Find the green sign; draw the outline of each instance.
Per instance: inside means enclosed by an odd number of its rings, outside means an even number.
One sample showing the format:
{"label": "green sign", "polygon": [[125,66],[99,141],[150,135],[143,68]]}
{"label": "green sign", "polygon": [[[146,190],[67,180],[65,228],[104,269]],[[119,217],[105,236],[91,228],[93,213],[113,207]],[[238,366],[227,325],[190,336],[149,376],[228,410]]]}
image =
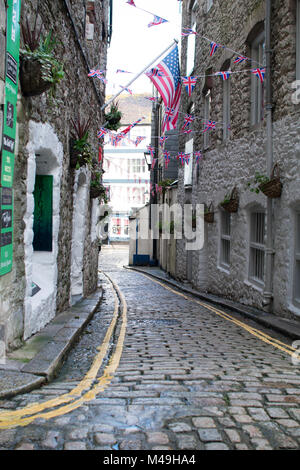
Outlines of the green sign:
{"label": "green sign", "polygon": [[0,171],[1,173],[0,184],[1,188],[0,199],[1,216],[0,221],[0,276],[12,270],[12,257],[13,251],[12,247],[13,237],[13,190],[12,192],[14,165],[16,133],[17,109],[18,79],[19,65],[20,29],[19,22],[20,18],[21,0],[8,0],[7,17],[6,67],[4,113]]}

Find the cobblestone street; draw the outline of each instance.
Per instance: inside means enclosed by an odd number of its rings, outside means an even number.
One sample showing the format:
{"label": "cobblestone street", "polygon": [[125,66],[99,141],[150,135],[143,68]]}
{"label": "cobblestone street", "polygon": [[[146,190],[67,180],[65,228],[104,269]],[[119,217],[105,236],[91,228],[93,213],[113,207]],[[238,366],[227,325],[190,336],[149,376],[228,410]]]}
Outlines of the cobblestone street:
{"label": "cobblestone street", "polygon": [[[291,356],[288,352],[291,341],[274,332],[263,328],[228,311],[222,317],[214,306],[211,311],[195,299],[176,292],[141,274],[122,268],[129,263],[126,248],[118,250],[114,247],[104,247],[100,255],[100,275],[104,289],[103,301],[84,333],[68,357],[58,377],[51,383],[30,393],[0,402],[0,449],[46,449],[153,450],[298,449],[300,442],[300,387],[299,366],[293,365]],[[110,342],[110,352],[121,353],[119,363],[108,354],[97,374],[98,383],[104,385],[95,396],[88,395],[73,406],[47,406],[49,415],[32,411],[21,415],[31,415],[33,419],[22,423],[20,415],[16,415],[20,421],[10,425],[13,410],[20,410],[35,403],[42,403],[70,392],[89,370],[113,317],[115,299],[112,286],[102,272],[107,274],[118,287],[127,304],[126,332],[122,343],[122,324],[119,318]],[[103,378],[104,368],[108,365],[113,366],[115,360],[116,372]],[[257,329],[264,333],[257,336]]]}

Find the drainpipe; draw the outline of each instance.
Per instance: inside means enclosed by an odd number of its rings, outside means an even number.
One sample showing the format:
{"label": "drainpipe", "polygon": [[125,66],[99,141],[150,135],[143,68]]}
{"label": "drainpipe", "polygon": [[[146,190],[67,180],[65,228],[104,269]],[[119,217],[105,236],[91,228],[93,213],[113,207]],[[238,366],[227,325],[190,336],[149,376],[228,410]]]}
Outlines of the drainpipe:
{"label": "drainpipe", "polygon": [[[266,143],[267,169],[267,174],[270,178],[273,166],[273,134],[272,111],[272,93],[271,70],[271,60],[272,56],[271,43],[271,16],[272,0],[266,0],[266,9],[265,32],[266,36],[265,43],[266,65],[266,132],[267,130]],[[273,300],[273,258],[275,253],[273,243],[273,202],[272,198],[267,198],[267,209],[266,246],[265,250],[266,258],[265,286],[263,296],[264,297],[263,301],[265,308],[268,312],[272,312]]]}

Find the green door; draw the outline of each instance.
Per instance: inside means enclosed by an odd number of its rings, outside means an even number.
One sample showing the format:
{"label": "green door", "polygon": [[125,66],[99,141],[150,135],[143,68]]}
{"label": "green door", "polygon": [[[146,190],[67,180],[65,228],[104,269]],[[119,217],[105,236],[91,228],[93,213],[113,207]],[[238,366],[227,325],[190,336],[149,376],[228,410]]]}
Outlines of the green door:
{"label": "green door", "polygon": [[52,217],[53,181],[53,176],[36,175],[36,178],[34,192],[34,212],[33,233],[34,231],[33,248],[36,251],[52,251]]}

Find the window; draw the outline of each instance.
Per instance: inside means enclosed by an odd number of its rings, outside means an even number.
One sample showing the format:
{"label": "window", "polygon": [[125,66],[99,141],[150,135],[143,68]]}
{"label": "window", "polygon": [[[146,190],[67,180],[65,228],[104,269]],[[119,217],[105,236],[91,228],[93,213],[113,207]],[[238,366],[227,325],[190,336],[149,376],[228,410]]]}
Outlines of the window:
{"label": "window", "polygon": [[296,9],[297,7],[296,14],[296,80],[300,80],[300,0],[297,0],[297,4]]}
{"label": "window", "polygon": [[[231,129],[230,125],[231,121],[230,119],[231,109],[230,94],[231,90],[231,86],[230,77],[226,80],[222,80],[223,88],[223,141],[227,140],[230,136],[230,129]],[[230,68],[226,68],[227,71]]]}
{"label": "window", "polygon": [[127,162],[127,169],[128,173],[135,173],[135,174],[139,173],[143,173],[146,171],[145,168],[145,160],[143,159],[128,159]]}
{"label": "window", "polygon": [[295,252],[294,273],[293,296],[293,302],[296,306],[300,308],[300,212],[296,212],[296,224]]}
{"label": "window", "polygon": [[186,154],[190,154],[191,155],[188,165],[185,161],[184,166],[184,185],[192,185],[193,162],[192,154],[193,152],[193,139],[190,139],[185,145],[185,152]]}
{"label": "window", "polygon": [[[264,118],[264,81],[262,84],[258,77],[251,73],[251,124],[254,125],[259,124]],[[264,32],[261,32],[251,44],[251,48],[252,68],[260,68],[265,65],[265,37]]]}
{"label": "window", "polygon": [[[188,37],[187,42],[188,40],[187,47],[187,58],[186,75],[189,76],[193,72],[194,68],[195,55],[196,35],[191,33]],[[196,12],[198,5],[197,0],[195,0],[192,7],[191,12],[191,20],[190,27],[194,30],[192,31],[196,31],[197,24],[196,19]]]}
{"label": "window", "polygon": [[94,28],[95,20],[95,4],[94,0],[89,0],[86,2],[86,6],[85,31],[85,36],[87,40],[93,40],[94,36],[94,32],[95,26]]}
{"label": "window", "polygon": [[[204,125],[209,119],[210,121],[211,111],[211,90],[209,89],[206,93],[204,97]],[[204,149],[208,148],[210,145],[210,130],[204,132]]]}
{"label": "window", "polygon": [[227,212],[223,211],[220,214],[221,218],[220,223],[220,266],[226,268],[230,267],[230,256],[231,234],[231,214]]}
{"label": "window", "polygon": [[249,279],[258,285],[262,285],[264,280],[264,276],[265,250],[264,246],[265,230],[265,216],[264,212],[252,212],[250,215],[250,246],[249,269]]}

